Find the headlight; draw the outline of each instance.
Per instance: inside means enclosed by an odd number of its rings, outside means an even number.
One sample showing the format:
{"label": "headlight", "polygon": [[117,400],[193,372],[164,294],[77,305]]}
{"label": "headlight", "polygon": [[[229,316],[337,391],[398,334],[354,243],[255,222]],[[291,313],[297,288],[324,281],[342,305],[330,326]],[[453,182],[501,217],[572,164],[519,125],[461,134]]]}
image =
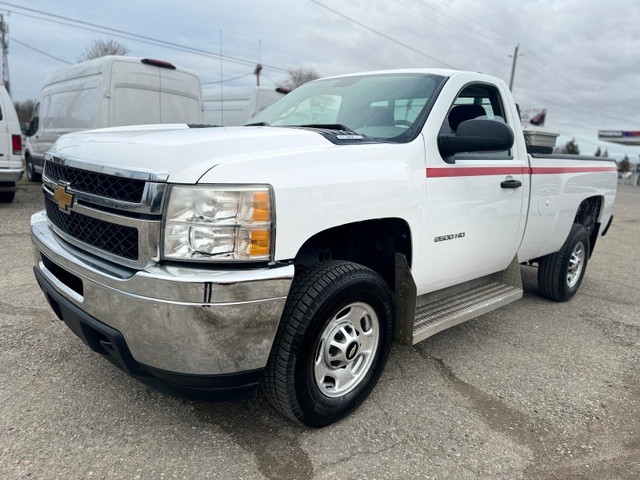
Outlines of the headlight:
{"label": "headlight", "polygon": [[213,186],[171,186],[164,221],[163,258],[175,260],[229,261],[238,260],[250,261],[271,259],[272,246],[273,214],[272,210],[273,194],[270,186],[243,186],[239,187]]}

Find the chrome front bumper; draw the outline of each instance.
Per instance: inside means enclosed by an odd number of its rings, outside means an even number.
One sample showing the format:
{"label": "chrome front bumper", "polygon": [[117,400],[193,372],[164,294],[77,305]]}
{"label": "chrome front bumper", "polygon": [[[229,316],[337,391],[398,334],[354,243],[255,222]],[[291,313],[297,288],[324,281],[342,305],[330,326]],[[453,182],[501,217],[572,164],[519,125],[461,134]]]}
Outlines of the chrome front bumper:
{"label": "chrome front bumper", "polygon": [[0,168],[0,182],[18,182],[22,177],[24,172],[22,168],[12,169],[8,169]]}
{"label": "chrome front bumper", "polygon": [[[140,270],[119,267],[81,251],[61,240],[50,230],[45,212],[38,212],[31,217],[31,230],[34,247],[36,270],[57,293],[87,314],[121,333],[135,361],[156,369],[190,375],[210,375],[229,374],[265,368],[293,276],[293,265],[249,270],[217,270],[194,266],[168,266],[156,265]],[[82,288],[67,279],[64,272],[68,272],[81,280]],[[45,264],[50,262],[57,267],[49,269]]]}

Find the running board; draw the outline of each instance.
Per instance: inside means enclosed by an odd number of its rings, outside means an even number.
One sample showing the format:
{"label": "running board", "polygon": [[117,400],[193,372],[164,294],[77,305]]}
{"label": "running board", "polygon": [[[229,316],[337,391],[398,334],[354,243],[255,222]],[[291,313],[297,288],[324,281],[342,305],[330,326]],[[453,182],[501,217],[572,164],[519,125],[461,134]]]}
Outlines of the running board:
{"label": "running board", "polygon": [[421,296],[417,298],[413,328],[409,336],[409,332],[405,332],[405,338],[397,338],[409,345],[417,343],[443,330],[472,319],[519,299],[523,294],[522,284],[519,265],[515,257],[508,268],[503,271],[462,284],[447,288]]}

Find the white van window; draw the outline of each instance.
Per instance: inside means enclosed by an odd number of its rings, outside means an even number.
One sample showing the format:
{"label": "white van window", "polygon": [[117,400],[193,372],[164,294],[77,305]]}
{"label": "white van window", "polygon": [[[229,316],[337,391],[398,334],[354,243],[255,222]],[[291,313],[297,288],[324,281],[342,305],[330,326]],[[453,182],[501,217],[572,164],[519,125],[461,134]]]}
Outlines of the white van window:
{"label": "white van window", "polygon": [[43,128],[48,129],[65,128],[63,129],[89,129],[97,127],[100,97],[96,87],[87,89],[75,90],[66,92],[62,92],[44,96],[41,107],[41,114],[40,116]]}

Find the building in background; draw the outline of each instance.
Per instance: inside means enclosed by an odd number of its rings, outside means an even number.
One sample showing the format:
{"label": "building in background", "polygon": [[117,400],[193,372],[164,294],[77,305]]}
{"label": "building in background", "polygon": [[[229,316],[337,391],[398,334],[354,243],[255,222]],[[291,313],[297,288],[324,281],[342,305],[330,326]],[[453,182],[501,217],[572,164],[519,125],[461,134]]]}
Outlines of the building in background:
{"label": "building in background", "polygon": [[628,145],[640,145],[640,131],[633,131],[611,130],[598,130],[598,140],[605,141],[619,144]]}

